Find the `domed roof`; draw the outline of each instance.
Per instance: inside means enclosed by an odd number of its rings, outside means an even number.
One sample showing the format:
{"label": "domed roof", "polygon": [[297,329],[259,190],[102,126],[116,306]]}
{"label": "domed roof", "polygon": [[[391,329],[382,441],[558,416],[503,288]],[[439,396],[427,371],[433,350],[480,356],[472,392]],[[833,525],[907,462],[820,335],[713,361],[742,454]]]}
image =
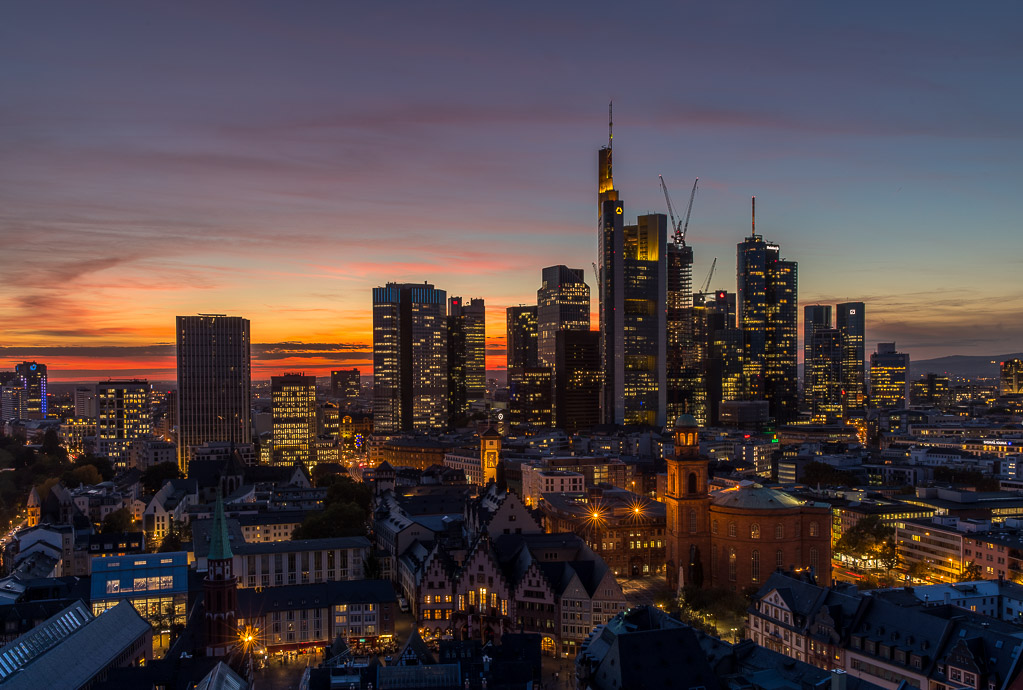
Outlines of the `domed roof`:
{"label": "domed roof", "polygon": [[692,415],[684,414],[678,417],[674,426],[675,429],[693,428],[698,428],[699,426],[697,420]]}
{"label": "domed roof", "polygon": [[712,495],[711,500],[712,504],[717,506],[750,510],[766,510],[789,509],[803,505],[804,502],[782,491],[765,487],[759,484],[748,484],[720,491]]}

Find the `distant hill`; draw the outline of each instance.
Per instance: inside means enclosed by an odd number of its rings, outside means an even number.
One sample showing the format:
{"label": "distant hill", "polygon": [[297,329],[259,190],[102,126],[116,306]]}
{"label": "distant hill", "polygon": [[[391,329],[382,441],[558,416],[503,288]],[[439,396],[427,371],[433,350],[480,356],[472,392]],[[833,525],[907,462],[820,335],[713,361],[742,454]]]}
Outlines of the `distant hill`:
{"label": "distant hill", "polygon": [[951,377],[959,377],[975,379],[983,378],[994,379],[999,377],[1000,363],[1005,360],[1018,358],[1023,359],[1023,353],[1016,353],[991,356],[965,356],[957,355],[917,361],[910,360],[911,377],[915,378],[927,373],[945,374]]}

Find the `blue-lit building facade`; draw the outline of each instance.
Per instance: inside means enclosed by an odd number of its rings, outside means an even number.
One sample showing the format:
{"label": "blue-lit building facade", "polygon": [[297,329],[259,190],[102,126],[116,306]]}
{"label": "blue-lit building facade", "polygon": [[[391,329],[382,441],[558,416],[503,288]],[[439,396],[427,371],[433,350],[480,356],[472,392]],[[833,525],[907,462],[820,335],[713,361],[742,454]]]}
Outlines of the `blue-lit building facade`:
{"label": "blue-lit building facade", "polygon": [[97,615],[115,606],[122,600],[128,600],[144,618],[160,630],[166,629],[175,624],[184,625],[186,619],[188,592],[188,565],[186,552],[161,553],[97,558],[93,560],[90,595],[93,613]]}

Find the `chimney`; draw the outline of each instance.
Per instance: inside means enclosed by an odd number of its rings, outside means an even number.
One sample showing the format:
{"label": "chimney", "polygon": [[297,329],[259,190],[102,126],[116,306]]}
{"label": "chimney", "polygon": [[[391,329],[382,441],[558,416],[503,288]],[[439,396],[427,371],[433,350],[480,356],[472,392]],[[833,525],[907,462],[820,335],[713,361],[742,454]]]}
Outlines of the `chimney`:
{"label": "chimney", "polygon": [[951,604],[951,593],[947,591],[944,594],[944,603],[947,605]]}
{"label": "chimney", "polygon": [[847,686],[847,674],[845,670],[835,668],[831,670],[831,690],[846,690]]}

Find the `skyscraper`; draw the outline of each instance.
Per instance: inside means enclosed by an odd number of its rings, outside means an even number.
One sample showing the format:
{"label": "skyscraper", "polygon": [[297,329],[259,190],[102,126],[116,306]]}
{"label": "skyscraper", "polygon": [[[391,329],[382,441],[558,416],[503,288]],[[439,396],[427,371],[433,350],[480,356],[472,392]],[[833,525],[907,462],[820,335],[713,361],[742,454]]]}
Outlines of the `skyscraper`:
{"label": "skyscraper", "polygon": [[26,393],[26,410],[27,418],[35,420],[45,419],[48,413],[47,398],[47,368],[45,364],[34,362],[21,362],[15,368],[16,377],[20,382]]}
{"label": "skyscraper", "polygon": [[804,406],[807,410],[812,408],[812,394],[813,384],[812,377],[813,338],[815,331],[832,328],[831,305],[806,305],[804,309],[803,330],[803,382]]}
{"label": "skyscraper", "polygon": [[513,307],[508,307],[506,311],[507,329],[507,366],[510,371],[513,367],[538,366],[538,307],[534,305],[520,305]]}
{"label": "skyscraper", "polygon": [[556,347],[555,340],[556,333],[560,331],[590,331],[590,287],[584,282],[584,269],[574,269],[561,265],[542,268],[542,283],[537,292],[537,321],[538,337],[537,344],[539,365],[554,368]]}
{"label": "skyscraper", "polygon": [[355,368],[347,370],[331,370],[330,386],[331,396],[335,398],[352,399],[356,398],[360,395],[361,389],[361,375],[359,369]]}
{"label": "skyscraper", "polygon": [[754,213],[751,236],[737,245],[738,318],[744,339],[744,369],[750,397],[769,400],[771,414],[778,423],[785,423],[795,418],[798,412],[797,347],[798,335],[797,262],[781,259],[779,246],[767,243],[756,233]]}
{"label": "skyscraper", "polygon": [[373,288],[374,368],[374,431],[381,433],[438,430],[448,426],[448,366],[446,302],[446,292],[427,283],[417,284],[389,283],[384,287]]}
{"label": "skyscraper", "polygon": [[16,379],[0,386],[0,419],[4,420],[17,419],[27,419],[27,393],[19,380]]}
{"label": "skyscraper", "polygon": [[837,305],[836,327],[841,332],[843,353],[841,382],[844,392],[844,407],[846,411],[864,408],[866,391],[865,382],[865,306],[863,302],[848,302]]}
{"label": "skyscraper", "polygon": [[484,401],[485,396],[486,345],[485,340],[485,308],[483,299],[473,299],[467,302],[460,297],[451,297],[448,301],[448,353],[449,411],[451,415],[463,416],[468,415],[472,403]]}
{"label": "skyscraper", "polygon": [[131,448],[134,442],[150,436],[152,431],[151,418],[149,407],[149,395],[151,387],[146,380],[139,379],[131,380],[111,380],[99,383],[97,387],[97,419],[96,430],[99,454],[108,458],[117,471],[128,469]]}
{"label": "skyscraper", "polygon": [[276,465],[291,465],[297,462],[307,465],[315,460],[313,451],[317,430],[316,385],[316,377],[295,373],[289,373],[271,377],[273,458]]}
{"label": "skyscraper", "polygon": [[668,242],[666,250],[667,271],[666,320],[667,348],[666,353],[666,419],[671,422],[683,414],[691,414],[701,423],[706,424],[706,387],[704,373],[694,341],[694,319],[692,281],[693,247],[676,242]]}
{"label": "skyscraper", "polygon": [[[719,425],[721,402],[741,399],[745,392],[743,385],[742,346],[742,333],[736,326],[736,294],[720,290],[713,293],[702,293],[694,296],[694,358],[702,374],[705,391],[705,403],[702,407],[708,425]],[[701,412],[701,406],[697,405],[697,412]]]}
{"label": "skyscraper", "polygon": [[871,355],[870,372],[870,389],[872,406],[878,409],[896,409],[905,407],[908,397],[908,374],[910,362],[909,354],[896,352],[895,343],[879,343],[876,352]]}
{"label": "skyscraper", "polygon": [[813,422],[822,423],[831,423],[839,421],[843,415],[843,402],[841,378],[843,349],[840,330],[829,328],[818,328],[811,333],[809,368],[807,370],[807,390]]}
{"label": "skyscraper", "polygon": [[178,462],[183,472],[187,469],[190,447],[217,441],[243,444],[252,443],[251,410],[250,322],[244,317],[208,314],[193,316],[177,316],[176,323],[178,434]]}
{"label": "skyscraper", "polygon": [[1007,395],[1018,395],[1023,394],[1023,360],[1019,359],[1011,359],[1000,363],[1000,394],[1004,396]]}
{"label": "skyscraper", "polygon": [[75,388],[74,393],[74,416],[77,418],[95,418],[97,414],[97,401],[96,388],[93,386],[80,386]]}
{"label": "skyscraper", "polygon": [[587,430],[600,423],[600,333],[595,331],[563,330],[555,334],[554,396],[555,426],[569,434],[582,430]]}
{"label": "skyscraper", "polygon": [[667,217],[662,214],[639,216],[636,225],[624,226],[624,206],[613,186],[612,161],[612,133],[609,121],[609,143],[598,152],[598,282],[602,373],[601,414],[603,423],[664,425],[666,410],[666,369],[667,339],[666,316],[667,273],[666,265]]}

